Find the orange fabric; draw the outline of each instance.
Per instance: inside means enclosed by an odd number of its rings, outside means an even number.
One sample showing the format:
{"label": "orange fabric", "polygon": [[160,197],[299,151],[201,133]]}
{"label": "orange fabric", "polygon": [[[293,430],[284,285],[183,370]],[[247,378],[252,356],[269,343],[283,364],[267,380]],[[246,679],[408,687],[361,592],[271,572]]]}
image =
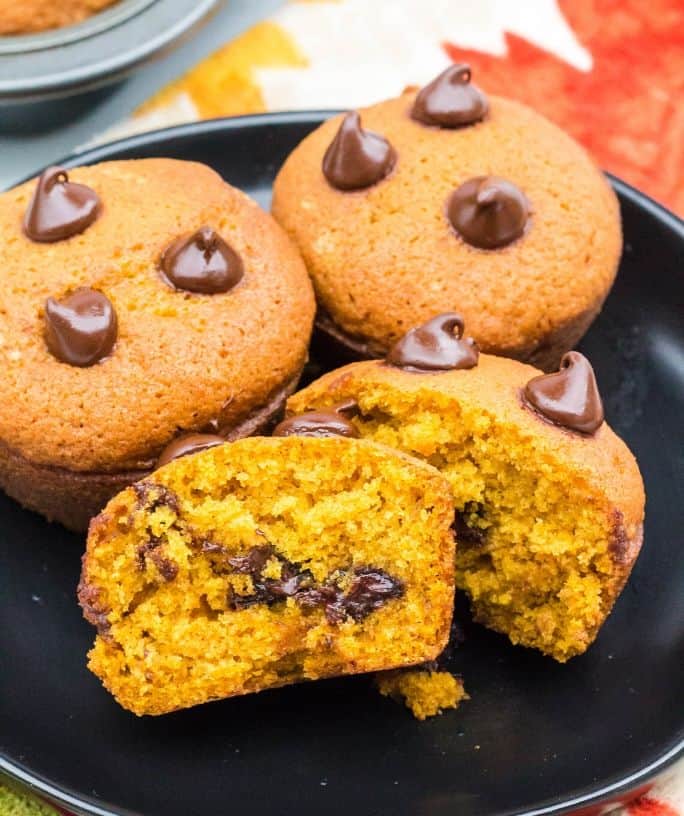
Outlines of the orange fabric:
{"label": "orange fabric", "polygon": [[593,57],[593,69],[585,74],[551,54],[514,35],[507,35],[508,54],[504,57],[497,57],[445,43],[446,52],[456,61],[467,61],[472,65],[475,79],[485,90],[513,97],[530,104],[567,130],[587,147],[602,167],[649,194],[680,215],[684,215],[684,2],[679,0],[558,0],[562,11],[577,37]]}
{"label": "orange fabric", "polygon": [[627,807],[627,816],[679,816],[678,812],[668,804],[664,802],[647,796],[643,796],[632,803]]}

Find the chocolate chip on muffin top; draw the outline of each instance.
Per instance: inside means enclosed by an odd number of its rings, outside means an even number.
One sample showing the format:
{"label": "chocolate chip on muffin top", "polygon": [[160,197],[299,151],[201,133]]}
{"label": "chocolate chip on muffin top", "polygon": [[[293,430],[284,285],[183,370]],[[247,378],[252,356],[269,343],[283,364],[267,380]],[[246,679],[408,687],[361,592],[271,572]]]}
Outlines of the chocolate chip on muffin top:
{"label": "chocolate chip on muffin top", "polygon": [[204,226],[191,235],[178,238],[164,250],[161,260],[161,268],[164,278],[173,288],[203,294],[214,294],[227,292],[239,283],[244,274],[244,267],[240,256],[229,246],[227,242],[210,227]]}
{"label": "chocolate chip on muffin top", "polygon": [[428,125],[434,125],[445,128],[458,128],[473,124],[483,119],[488,114],[489,106],[486,96],[475,86],[471,84],[471,70],[468,64],[455,64],[444,71],[417,94],[411,109],[411,117],[415,120]]}
{"label": "chocolate chip on muffin top", "polygon": [[358,413],[358,404],[353,400],[340,403],[328,410],[313,411],[293,416],[284,420],[273,429],[273,436],[298,436],[317,437],[342,436],[355,438],[359,435],[357,430],[348,417]]}
{"label": "chocolate chip on muffin top", "polygon": [[526,197],[518,187],[508,180],[493,176],[483,176],[469,179],[453,192],[447,201],[447,216],[453,228],[464,241],[474,247],[491,250],[503,247],[522,236],[528,223],[530,207]]}
{"label": "chocolate chip on muffin top", "polygon": [[450,312],[435,317],[421,326],[412,329],[392,347],[386,359],[388,364],[410,371],[441,371],[472,368],[477,365],[479,354],[477,345],[472,337],[464,338],[464,322],[462,317],[455,313]]}
{"label": "chocolate chip on muffin top", "polygon": [[362,189],[371,186],[381,180],[390,173],[394,166],[397,158],[395,150],[385,138],[379,134],[362,129],[359,113],[351,110],[344,118],[335,137],[325,153],[322,166],[325,177],[333,187],[345,191]]}
{"label": "chocolate chip on muffin top", "polygon": [[534,377],[525,386],[523,392],[523,401],[538,414],[555,424],[570,430],[589,435],[594,434],[603,423],[604,419],[603,405],[592,366],[584,355],[576,351],[571,351],[563,355],[559,372]]}
{"label": "chocolate chip on muffin top", "polygon": [[102,293],[86,287],[82,287],[61,301],[48,297],[45,308],[45,339],[49,350],[56,359],[74,366],[88,367],[100,361],[109,355],[113,348],[117,338],[117,317],[113,306],[108,298]]}
{"label": "chocolate chip on muffin top", "polygon": [[68,173],[61,167],[48,167],[39,178],[24,218],[24,233],[32,240],[38,242],[53,242],[60,241],[82,232],[97,219],[101,206],[98,194],[88,186],[69,181]]}

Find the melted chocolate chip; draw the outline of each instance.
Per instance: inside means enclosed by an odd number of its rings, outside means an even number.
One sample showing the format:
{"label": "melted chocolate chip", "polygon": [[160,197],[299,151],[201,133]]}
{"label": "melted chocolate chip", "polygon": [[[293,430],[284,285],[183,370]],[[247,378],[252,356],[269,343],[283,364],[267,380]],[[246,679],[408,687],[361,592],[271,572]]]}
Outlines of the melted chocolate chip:
{"label": "melted chocolate chip", "polygon": [[[312,576],[308,570],[302,570],[300,565],[291,562],[276,553],[275,548],[269,544],[252,548],[246,555],[229,557],[227,561],[233,572],[251,576],[253,589],[249,595],[242,595],[232,592],[230,599],[230,606],[235,609],[242,609],[258,604],[272,605],[289,597],[294,597],[312,586]],[[267,563],[274,558],[280,563],[281,573],[279,578],[264,578],[262,574]]]}
{"label": "melted chocolate chip", "polygon": [[412,329],[392,347],[386,358],[388,364],[411,371],[441,371],[459,369],[470,369],[477,365],[479,357],[479,350],[473,338],[463,338],[464,325],[463,318],[455,313],[445,313],[434,318],[419,327]]}
{"label": "melted chocolate chip", "polygon": [[334,139],[326,150],[323,160],[322,169],[327,180],[334,188],[346,191],[366,188],[380,181],[390,173],[396,162],[396,153],[388,141],[382,135],[362,129],[358,112],[352,111],[345,116]]}
{"label": "melted chocolate chip", "polygon": [[162,539],[150,533],[147,541],[137,547],[136,553],[139,571],[145,571],[148,559],[154,564],[166,582],[174,580],[177,576],[179,569],[178,565],[171,559],[164,555],[162,547]]}
{"label": "melted chocolate chip", "polygon": [[149,554],[150,559],[157,568],[164,580],[168,582],[173,581],[177,576],[179,569],[178,565],[171,559],[164,556],[159,549],[153,549]]}
{"label": "melted chocolate chip", "polygon": [[435,125],[445,128],[457,128],[473,124],[485,117],[489,108],[486,96],[475,86],[471,84],[471,68],[465,64],[455,64],[447,69],[417,94],[411,112],[411,117],[424,124]]}
{"label": "melted chocolate chip", "polygon": [[147,512],[151,512],[161,507],[167,507],[179,516],[180,508],[178,497],[174,491],[164,485],[154,483],[150,481],[145,480],[133,484],[132,487],[137,497],[139,509],[143,509]]}
{"label": "melted chocolate chip", "polygon": [[158,468],[173,460],[226,443],[225,439],[217,435],[211,434],[190,433],[179,437],[171,442],[164,448],[157,461],[156,468]]}
{"label": "melted chocolate chip", "polygon": [[232,568],[232,572],[249,575],[253,578],[258,578],[268,561],[275,556],[275,549],[272,545],[268,544],[251,548],[245,556],[233,556],[227,559],[228,563]]}
{"label": "melted chocolate chip", "polygon": [[66,171],[59,167],[50,167],[43,172],[38,181],[24,218],[23,229],[27,237],[36,242],[56,242],[81,233],[97,219],[100,209],[100,199],[95,191],[84,185],[70,182]]}
{"label": "melted chocolate chip", "polygon": [[358,431],[347,417],[358,413],[358,404],[353,400],[349,400],[326,411],[313,411],[293,416],[284,420],[273,429],[273,436],[300,436],[321,438],[336,436],[355,438],[359,436]]}
{"label": "melted chocolate chip", "polygon": [[505,179],[493,176],[483,176],[469,179],[452,193],[447,202],[447,216],[454,229],[466,243],[481,249],[496,249],[511,243],[523,234],[529,217],[529,204],[523,192],[511,182]]}
{"label": "melted chocolate chip", "polygon": [[404,591],[403,584],[381,569],[369,567],[361,567],[354,570],[352,582],[350,587],[337,603],[346,615],[358,622],[366,617],[373,611],[381,607],[390,599],[401,597]]}
{"label": "melted chocolate chip", "polygon": [[456,512],[452,528],[456,536],[457,544],[476,546],[481,546],[487,540],[487,529],[470,524],[473,514],[483,518],[483,506],[475,502],[467,502],[462,511]]}
{"label": "melted chocolate chip", "polygon": [[174,241],[164,250],[161,260],[161,269],[166,279],[174,288],[201,294],[212,294],[225,293],[237,285],[244,275],[243,263],[240,257],[212,228],[205,226],[189,236],[184,236]]}
{"label": "melted chocolate chip", "polygon": [[[316,584],[310,570],[302,569],[301,565],[289,561],[279,554],[271,544],[252,548],[245,556],[234,556],[227,560],[233,572],[250,575],[254,590],[246,596],[231,592],[229,602],[232,609],[242,609],[258,604],[270,605],[292,597],[297,604],[306,609],[323,608],[327,620],[333,624],[339,624],[349,617],[358,623],[391,599],[401,597],[404,592],[403,583],[383,570],[372,567],[357,567],[352,570],[350,584],[345,592],[340,585],[349,574],[338,570],[322,584]],[[264,578],[262,574],[265,566],[272,559],[277,559],[281,565],[281,574],[279,579]]]}
{"label": "melted chocolate chip", "polygon": [[539,414],[553,423],[571,430],[590,435],[596,432],[603,422],[604,416],[603,406],[592,366],[580,352],[572,351],[564,355],[558,372],[535,377],[526,384],[523,394],[524,401]]}
{"label": "melted chocolate chip", "polygon": [[117,336],[117,319],[115,310],[108,298],[100,292],[86,288],[80,288],[60,302],[48,297],[45,308],[45,338],[48,349],[55,358],[71,365],[81,367],[88,367],[107,357],[113,349]]}

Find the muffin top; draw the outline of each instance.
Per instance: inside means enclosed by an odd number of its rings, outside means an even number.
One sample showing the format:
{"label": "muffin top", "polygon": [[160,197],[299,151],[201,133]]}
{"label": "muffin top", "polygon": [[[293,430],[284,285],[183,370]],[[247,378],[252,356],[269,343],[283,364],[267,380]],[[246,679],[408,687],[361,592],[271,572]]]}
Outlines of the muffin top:
{"label": "muffin top", "polygon": [[33,33],[65,26],[80,22],[120,0],[60,0],[56,2],[52,0],[0,0],[0,35],[7,35]]}
{"label": "muffin top", "polygon": [[[251,200],[202,164],[163,159],[112,162],[68,171],[68,179],[49,172],[0,196],[0,267],[4,272],[0,296],[0,356],[3,362],[4,398],[0,404],[0,438],[13,450],[35,462],[81,471],[113,472],[149,468],[162,448],[181,430],[200,430],[216,424],[230,429],[297,375],[305,361],[314,310],[312,290],[301,258],[279,226]],[[57,195],[38,213],[34,199],[39,185],[57,187]],[[192,280],[203,256],[213,274]],[[95,320],[95,331],[78,332],[81,318]],[[59,224],[71,218],[71,228]]]}
{"label": "muffin top", "polygon": [[338,327],[351,336],[367,339],[379,354],[386,350],[408,329],[443,311],[455,310],[464,316],[469,329],[484,351],[523,357],[534,351],[541,339],[584,313],[598,309],[614,278],[622,244],[616,196],[584,150],[556,126],[524,105],[494,96],[484,101],[478,91],[460,100],[460,121],[448,121],[439,92],[430,99],[410,88],[401,96],[348,115],[334,117],[308,136],[289,156],[275,183],[273,213],[298,244],[312,276],[320,305]]}

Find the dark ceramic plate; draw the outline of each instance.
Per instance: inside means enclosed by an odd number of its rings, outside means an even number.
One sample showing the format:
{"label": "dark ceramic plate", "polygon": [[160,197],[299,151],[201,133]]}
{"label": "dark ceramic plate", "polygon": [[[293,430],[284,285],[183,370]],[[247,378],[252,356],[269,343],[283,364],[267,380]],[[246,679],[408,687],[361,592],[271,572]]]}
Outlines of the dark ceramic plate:
{"label": "dark ceramic plate", "polygon": [[[684,229],[682,223],[641,194],[615,180],[622,204],[626,249],[616,286],[582,346],[594,363],[610,421],[638,456],[649,494],[644,548],[630,581],[590,652],[563,666],[470,623],[463,609],[465,639],[450,663],[462,675],[472,698],[456,711],[420,724],[395,703],[379,697],[365,677],[310,684],[212,704],[156,719],[138,719],[119,708],[84,666],[93,631],[82,619],[74,597],[83,541],[0,496],[0,769],[79,813],[157,816],[268,816],[338,814],[358,816],[482,816],[553,813],[612,800],[645,783],[683,751],[684,726],[682,670],[684,660]],[[304,113],[216,121],[142,136],[79,155],[71,165],[117,158],[165,156],[204,161],[268,206],[272,179],[287,154],[325,115]]]}

